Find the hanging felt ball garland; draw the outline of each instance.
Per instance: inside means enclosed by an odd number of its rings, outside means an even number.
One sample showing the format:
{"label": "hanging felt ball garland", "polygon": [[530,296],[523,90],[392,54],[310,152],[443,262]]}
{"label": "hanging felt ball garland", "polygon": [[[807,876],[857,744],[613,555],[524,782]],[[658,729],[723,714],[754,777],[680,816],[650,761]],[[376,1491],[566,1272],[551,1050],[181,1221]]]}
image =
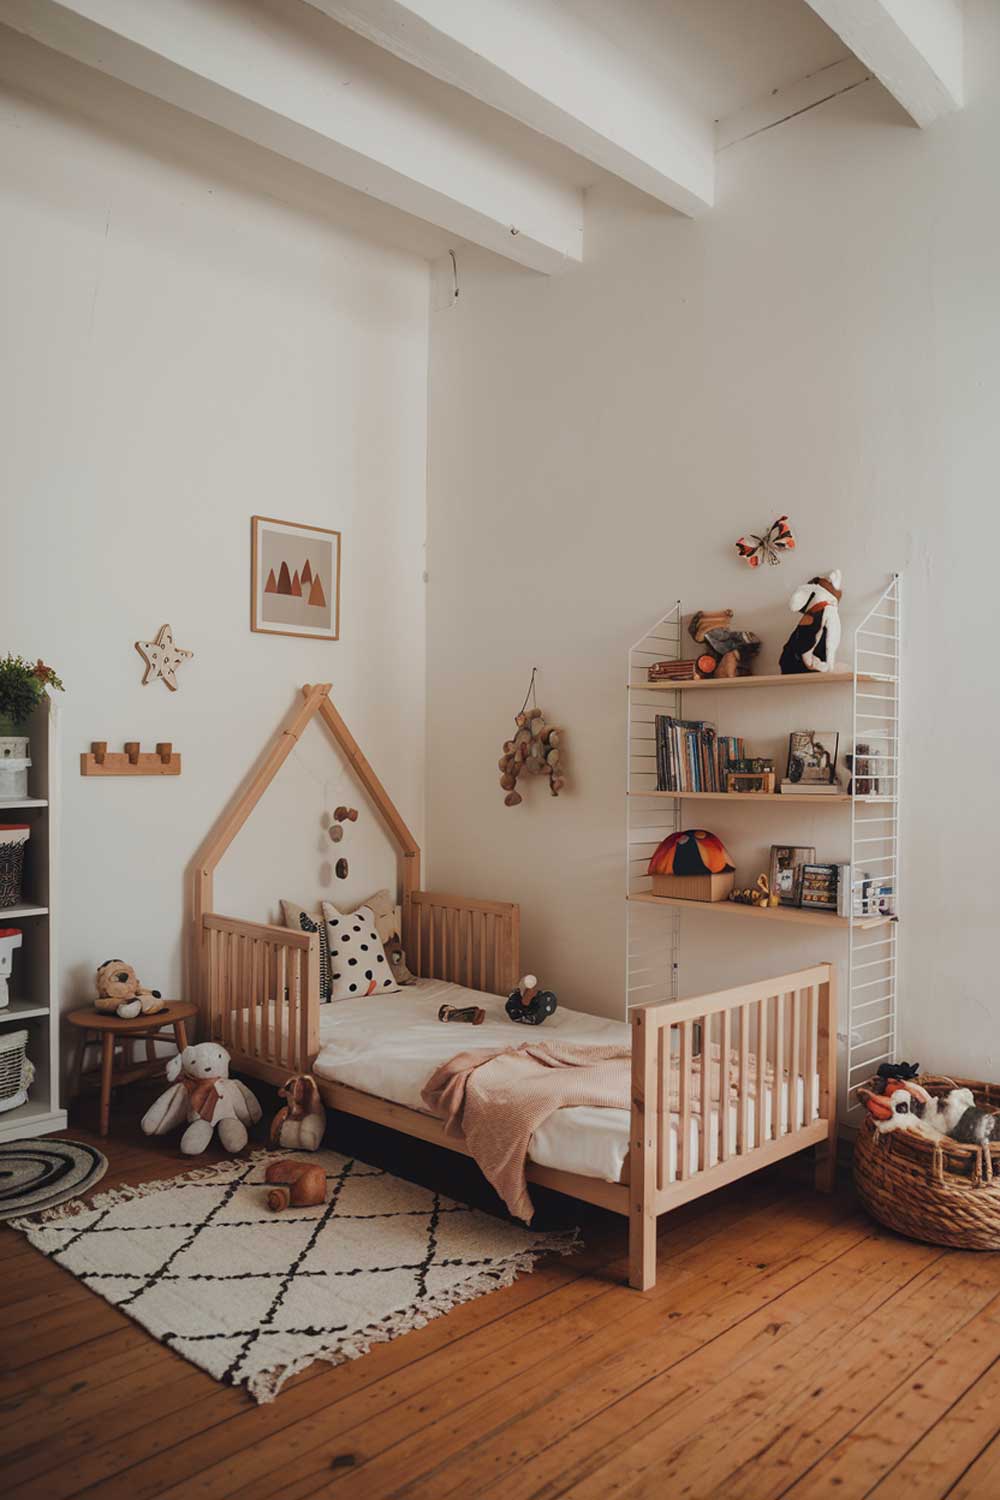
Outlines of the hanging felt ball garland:
{"label": "hanging felt ball garland", "polygon": [[[502,755],[499,761],[500,785],[505,793],[505,806],[512,807],[519,805],[523,799],[516,787],[522,773],[547,776],[551,794],[556,797],[565,785],[563,754],[561,747],[562,730],[547,725],[543,714],[534,700],[534,685],[537,668],[534,668],[522,709],[515,715],[515,735],[504,742]],[[528,707],[529,698],[533,705]]]}

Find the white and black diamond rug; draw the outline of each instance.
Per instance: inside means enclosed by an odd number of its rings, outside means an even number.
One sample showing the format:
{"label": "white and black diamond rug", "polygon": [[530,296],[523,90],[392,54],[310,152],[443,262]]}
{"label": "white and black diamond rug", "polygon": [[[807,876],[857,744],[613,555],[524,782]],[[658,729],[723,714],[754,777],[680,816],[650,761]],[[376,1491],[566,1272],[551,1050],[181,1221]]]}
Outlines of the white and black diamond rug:
{"label": "white and black diamond rug", "polygon": [[[12,1223],[38,1248],[175,1350],[226,1384],[243,1384],[258,1401],[272,1400],[290,1375],[320,1358],[336,1364],[421,1325],[465,1301],[509,1284],[545,1251],[569,1252],[576,1234],[538,1234],[494,1218],[361,1162],[325,1151],[318,1153],[260,1152],[164,1181],[100,1195],[75,1212],[76,1205]],[[329,1187],[324,1206],[275,1214],[265,1208],[264,1172],[268,1161],[296,1157],[324,1163]]]}

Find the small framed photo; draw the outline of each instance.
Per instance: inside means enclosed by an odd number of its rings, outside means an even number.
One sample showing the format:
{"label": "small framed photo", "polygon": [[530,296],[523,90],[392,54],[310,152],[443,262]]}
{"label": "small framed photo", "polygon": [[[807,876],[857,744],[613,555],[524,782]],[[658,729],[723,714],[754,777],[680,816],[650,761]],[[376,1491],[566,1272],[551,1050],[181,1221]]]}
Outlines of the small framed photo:
{"label": "small framed photo", "polygon": [[771,846],[769,877],[770,890],[777,893],[780,905],[798,907],[800,903],[803,870],[805,866],[815,860],[815,848],[802,846],[776,846]]}
{"label": "small framed photo", "polygon": [[257,632],[330,640],[339,640],[340,598],[341,534],[336,531],[258,516],[252,516],[251,630]]}
{"label": "small framed photo", "polygon": [[836,782],[836,768],[839,745],[839,734],[834,731],[801,730],[792,732],[789,737],[787,780],[796,784],[832,784]]}
{"label": "small framed photo", "polygon": [[815,910],[836,912],[838,908],[838,895],[839,867],[834,864],[823,864],[807,863],[802,869],[801,907]]}

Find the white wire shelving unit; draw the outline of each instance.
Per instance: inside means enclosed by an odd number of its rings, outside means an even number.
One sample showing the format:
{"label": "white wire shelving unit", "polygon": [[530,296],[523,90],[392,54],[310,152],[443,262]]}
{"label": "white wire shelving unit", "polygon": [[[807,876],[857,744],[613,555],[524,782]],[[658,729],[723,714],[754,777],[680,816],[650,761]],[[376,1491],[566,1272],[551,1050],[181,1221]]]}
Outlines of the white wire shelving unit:
{"label": "white wire shelving unit", "polygon": [[[846,940],[846,967],[840,1007],[842,1035],[846,1037],[846,1084],[848,1113],[857,1109],[854,1091],[883,1062],[896,1056],[898,1041],[898,957],[901,634],[901,578],[895,573],[854,631],[851,669],[796,677],[755,677],[718,682],[648,683],[647,671],[652,662],[682,657],[683,614],[680,600],[628,652],[626,844],[626,1016],[634,1005],[677,999],[681,909],[685,905],[721,916],[792,925],[815,924]],[[840,684],[850,687],[853,795],[828,799],[850,813],[851,917],[842,917],[787,908],[765,913],[728,903],[675,905],[653,897],[647,863],[662,839],[685,826],[683,803],[692,797],[657,790],[656,716],[664,713],[683,718],[685,692],[809,687],[834,689]],[[753,804],[781,817],[780,797],[753,799]],[[726,794],[711,794],[714,802],[725,803]]]}

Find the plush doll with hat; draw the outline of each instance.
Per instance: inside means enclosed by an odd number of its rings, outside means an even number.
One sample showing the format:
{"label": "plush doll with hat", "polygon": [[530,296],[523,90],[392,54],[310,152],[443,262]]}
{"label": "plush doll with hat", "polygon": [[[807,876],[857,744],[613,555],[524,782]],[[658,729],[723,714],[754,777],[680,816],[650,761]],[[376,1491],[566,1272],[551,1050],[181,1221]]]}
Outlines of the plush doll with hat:
{"label": "plush doll with hat", "polygon": [[159,991],[148,989],[141,984],[132,966],[119,959],[113,959],[104,962],[97,968],[95,981],[97,993],[94,1003],[96,1011],[105,1014],[116,1014],[123,1019],[133,1019],[141,1014],[152,1014],[166,1009]]}
{"label": "plush doll with hat", "polygon": [[166,1071],[171,1087],[159,1097],[143,1117],[141,1127],[146,1135],[164,1135],[185,1122],[187,1126],[179,1146],[184,1154],[196,1155],[204,1151],[218,1126],[220,1143],[228,1152],[237,1152],[247,1145],[248,1127],[260,1120],[262,1112],[256,1097],[241,1081],[229,1078],[229,1053],[220,1045],[211,1041],[189,1046],[168,1061]]}

